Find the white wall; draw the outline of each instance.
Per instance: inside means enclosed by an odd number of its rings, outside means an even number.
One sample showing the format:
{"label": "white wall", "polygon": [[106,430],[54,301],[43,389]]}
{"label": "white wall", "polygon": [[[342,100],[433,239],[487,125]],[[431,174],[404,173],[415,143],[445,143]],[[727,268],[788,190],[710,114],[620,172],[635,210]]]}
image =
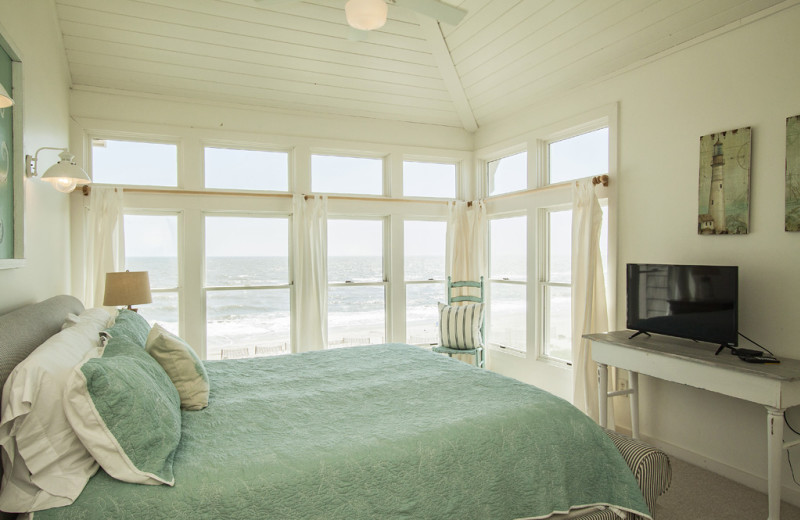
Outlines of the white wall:
{"label": "white wall", "polygon": [[[785,119],[800,113],[800,70],[797,66],[796,50],[800,45],[800,6],[781,5],[765,17],[755,17],[736,27],[682,47],[640,67],[568,93],[491,127],[478,130],[475,148],[485,148],[605,104],[620,102],[618,175],[610,181],[617,184],[618,202],[617,328],[625,329],[624,267],[627,262],[732,264],[739,266],[740,331],[769,348],[779,357],[800,358],[800,322],[796,312],[800,285],[800,233],[784,233]],[[761,407],[699,390],[645,378],[641,384],[641,433],[677,454],[725,473],[751,485],[765,489],[766,463],[765,413]],[[697,236],[696,226],[698,207],[699,138],[708,133],[751,126],[753,134],[750,212],[750,234],[742,236]],[[785,497],[797,503],[799,494],[784,463]],[[800,411],[789,411],[788,419],[800,427]],[[800,462],[800,448],[794,448],[791,455]],[[532,374],[535,360],[525,359]],[[617,398],[619,405],[627,405],[626,398]]]}
{"label": "white wall", "polygon": [[[69,131],[68,95],[69,79],[63,47],[53,5],[50,1],[3,0],[0,10],[0,33],[18,49],[23,62],[23,131],[24,153],[33,155],[39,147],[67,147]],[[25,179],[25,267],[0,270],[0,313],[58,294],[69,292],[69,198],[37,179]],[[39,165],[44,169],[57,162],[57,152],[41,152]]]}

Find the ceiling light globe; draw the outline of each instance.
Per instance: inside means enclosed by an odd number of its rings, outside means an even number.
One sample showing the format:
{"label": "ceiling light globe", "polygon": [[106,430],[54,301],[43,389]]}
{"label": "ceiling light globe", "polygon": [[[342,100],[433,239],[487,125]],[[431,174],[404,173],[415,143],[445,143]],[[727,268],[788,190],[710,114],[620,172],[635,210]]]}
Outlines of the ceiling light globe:
{"label": "ceiling light globe", "polygon": [[377,29],[383,26],[387,20],[388,6],[384,0],[349,0],[345,6],[346,19],[349,25],[356,29],[367,31]]}

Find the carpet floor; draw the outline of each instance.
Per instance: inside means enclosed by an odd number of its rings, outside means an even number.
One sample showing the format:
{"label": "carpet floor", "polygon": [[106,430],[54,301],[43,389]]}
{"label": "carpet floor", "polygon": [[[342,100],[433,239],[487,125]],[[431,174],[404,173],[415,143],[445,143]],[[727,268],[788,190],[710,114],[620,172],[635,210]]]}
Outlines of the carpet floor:
{"label": "carpet floor", "polygon": [[[753,489],[678,459],[670,456],[673,473],[671,488],[657,500],[655,520],[766,520],[768,510],[766,494]],[[781,505],[781,520],[800,520],[800,509],[783,501]]]}

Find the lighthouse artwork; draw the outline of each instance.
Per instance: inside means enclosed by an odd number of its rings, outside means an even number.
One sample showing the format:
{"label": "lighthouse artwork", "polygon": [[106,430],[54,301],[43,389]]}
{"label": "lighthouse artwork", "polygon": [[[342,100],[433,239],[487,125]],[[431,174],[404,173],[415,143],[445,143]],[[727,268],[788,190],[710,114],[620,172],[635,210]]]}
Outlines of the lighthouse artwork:
{"label": "lighthouse artwork", "polygon": [[749,227],[749,194],[751,143],[751,129],[748,127],[735,130],[707,135],[700,138],[700,159],[698,211],[698,233],[703,235],[722,234],[747,234]]}

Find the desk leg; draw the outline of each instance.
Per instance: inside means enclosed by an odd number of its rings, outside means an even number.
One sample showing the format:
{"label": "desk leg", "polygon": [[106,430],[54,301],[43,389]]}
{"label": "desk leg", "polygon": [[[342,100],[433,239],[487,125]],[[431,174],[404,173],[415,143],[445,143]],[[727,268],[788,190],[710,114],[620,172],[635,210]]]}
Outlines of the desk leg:
{"label": "desk leg", "polygon": [[768,447],[768,520],[780,520],[781,492],[781,477],[783,446],[784,409],[780,409],[767,407]]}
{"label": "desk leg", "polygon": [[608,415],[607,411],[608,389],[608,366],[605,364],[598,363],[598,394],[599,416],[599,425],[604,428],[606,428]]}
{"label": "desk leg", "polygon": [[639,396],[638,373],[639,372],[629,371],[629,383],[631,392],[630,396],[631,418],[632,439],[640,439],[639,428]]}

